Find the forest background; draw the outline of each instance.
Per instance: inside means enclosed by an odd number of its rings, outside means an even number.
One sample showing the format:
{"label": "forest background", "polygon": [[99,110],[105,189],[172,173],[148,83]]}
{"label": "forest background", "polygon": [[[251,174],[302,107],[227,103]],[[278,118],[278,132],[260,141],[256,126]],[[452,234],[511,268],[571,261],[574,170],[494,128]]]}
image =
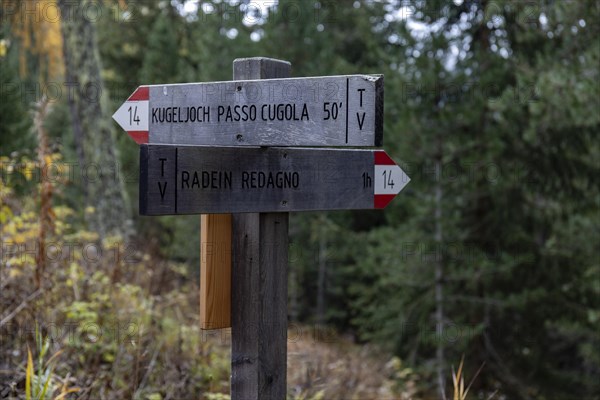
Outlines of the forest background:
{"label": "forest background", "polygon": [[0,242],[0,398],[129,398],[142,399],[227,398],[229,374],[229,332],[201,332],[198,323],[199,217],[140,217],[137,208],[138,147],[109,117],[139,84],[231,80],[233,59],[263,55],[291,61],[293,77],[369,73],[385,74],[384,147],[413,180],[385,211],[347,211],[292,214],[290,225],[288,391],[291,399],[416,399],[452,397],[452,375],[463,358],[466,384],[474,377],[471,398],[538,399],[600,399],[600,371],[600,179],[600,2],[593,0],[457,0],[256,1],[2,0],[0,11]]}

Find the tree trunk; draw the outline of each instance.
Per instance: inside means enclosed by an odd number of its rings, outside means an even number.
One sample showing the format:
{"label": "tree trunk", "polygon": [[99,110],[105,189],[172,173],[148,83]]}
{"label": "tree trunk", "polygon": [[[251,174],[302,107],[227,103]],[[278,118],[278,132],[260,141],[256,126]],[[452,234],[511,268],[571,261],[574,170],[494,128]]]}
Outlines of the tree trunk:
{"label": "tree trunk", "polygon": [[445,373],[444,369],[445,363],[445,344],[443,339],[444,319],[444,300],[443,289],[444,271],[443,248],[442,206],[443,193],[442,182],[442,141],[440,132],[437,139],[437,154],[435,162],[436,185],[435,186],[435,209],[434,213],[435,225],[435,231],[434,240],[436,248],[434,252],[435,256],[435,299],[436,309],[435,313],[436,331],[436,342],[437,346],[436,351],[437,379],[440,392],[440,398],[445,399]]}
{"label": "tree trunk", "polygon": [[79,170],[86,198],[86,218],[89,228],[97,232],[101,238],[111,235],[119,235],[125,239],[131,232],[131,217],[120,169],[107,103],[108,98],[101,76],[101,68],[93,21],[83,12],[89,4],[90,0],[75,2],[67,0],[57,0],[61,13],[61,29],[63,40],[63,47],[71,117],[77,151],[84,164],[80,166]]}

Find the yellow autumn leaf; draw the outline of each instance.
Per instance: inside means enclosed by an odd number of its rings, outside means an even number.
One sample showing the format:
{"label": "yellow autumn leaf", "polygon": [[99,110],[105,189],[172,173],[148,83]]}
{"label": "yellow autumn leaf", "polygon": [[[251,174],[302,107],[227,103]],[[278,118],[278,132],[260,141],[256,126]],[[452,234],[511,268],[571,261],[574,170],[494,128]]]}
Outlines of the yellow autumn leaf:
{"label": "yellow autumn leaf", "polygon": [[0,41],[0,57],[4,57],[6,55],[8,48],[8,44],[7,40],[3,39],[1,40]]}
{"label": "yellow autumn leaf", "polygon": [[72,209],[68,207],[64,206],[57,206],[53,208],[56,214],[57,218],[65,218],[71,215],[74,213]]}
{"label": "yellow autumn leaf", "polygon": [[5,225],[4,225],[1,231],[5,234],[9,236],[11,236],[15,234],[16,232],[16,228],[14,224],[13,223],[9,223]]}
{"label": "yellow autumn leaf", "polygon": [[21,270],[13,268],[11,268],[9,272],[9,277],[12,278],[16,278],[22,275],[22,274]]}
{"label": "yellow autumn leaf", "polygon": [[0,224],[4,225],[5,224],[6,224],[9,219],[9,218],[13,217],[13,215],[12,211],[8,206],[4,205],[0,208]]}
{"label": "yellow autumn leaf", "polygon": [[28,346],[28,355],[26,371],[26,382],[25,386],[26,394],[26,398],[27,400],[31,399],[31,391],[33,372],[33,364],[32,355],[30,350]]}
{"label": "yellow autumn leaf", "polygon": [[17,233],[13,238],[14,242],[18,244],[21,244],[26,242],[26,236],[21,233]]}

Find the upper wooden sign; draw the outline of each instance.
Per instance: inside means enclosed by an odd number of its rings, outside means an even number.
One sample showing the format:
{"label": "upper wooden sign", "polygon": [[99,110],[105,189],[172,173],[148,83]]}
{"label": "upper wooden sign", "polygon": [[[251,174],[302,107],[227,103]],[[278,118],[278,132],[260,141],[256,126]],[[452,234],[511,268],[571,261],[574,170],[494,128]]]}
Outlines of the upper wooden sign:
{"label": "upper wooden sign", "polygon": [[294,148],[271,147],[253,148],[153,145],[142,145],[140,149],[140,215],[258,212],[287,212],[294,211],[384,208],[405,186],[410,180],[401,168],[382,150]]}
{"label": "upper wooden sign", "polygon": [[236,146],[381,146],[383,137],[383,75],[349,75],[318,77],[236,81],[140,86],[112,116],[119,124],[137,143],[191,145]]}

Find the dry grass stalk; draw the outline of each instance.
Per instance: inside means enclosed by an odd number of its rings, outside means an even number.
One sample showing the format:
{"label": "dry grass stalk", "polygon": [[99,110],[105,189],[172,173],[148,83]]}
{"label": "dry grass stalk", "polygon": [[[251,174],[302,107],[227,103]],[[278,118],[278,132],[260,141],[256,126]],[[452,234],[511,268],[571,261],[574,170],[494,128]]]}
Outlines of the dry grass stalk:
{"label": "dry grass stalk", "polygon": [[44,126],[44,122],[50,107],[48,99],[44,96],[36,105],[36,109],[34,115],[34,126],[37,134],[38,144],[38,159],[41,185],[40,190],[40,211],[38,241],[38,250],[36,260],[35,282],[36,288],[40,289],[41,283],[41,276],[44,272],[46,268],[45,245],[46,241],[46,237],[52,228],[52,208],[51,204],[53,188],[49,178],[44,175],[45,171],[48,171],[47,158],[50,155],[48,135]]}

